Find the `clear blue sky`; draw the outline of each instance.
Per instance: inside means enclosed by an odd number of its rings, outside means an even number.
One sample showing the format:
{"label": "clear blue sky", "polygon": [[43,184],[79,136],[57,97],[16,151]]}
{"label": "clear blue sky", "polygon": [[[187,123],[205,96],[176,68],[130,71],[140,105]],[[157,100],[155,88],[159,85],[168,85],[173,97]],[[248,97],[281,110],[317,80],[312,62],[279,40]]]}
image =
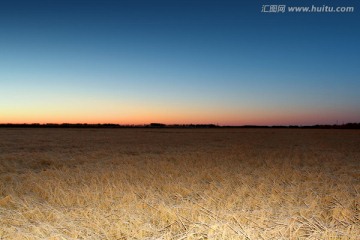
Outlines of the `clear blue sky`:
{"label": "clear blue sky", "polygon": [[[136,124],[153,122],[176,123],[216,123],[224,125],[261,124],[329,124],[347,122],[360,122],[360,14],[359,1],[336,0],[328,1],[314,0],[264,1],[256,0],[240,1],[160,0],[104,1],[68,1],[64,0],[44,1],[15,1],[0,2],[0,123],[47,122],[72,122]],[[289,6],[354,6],[356,11],[348,13],[261,13],[262,4],[283,4]]]}

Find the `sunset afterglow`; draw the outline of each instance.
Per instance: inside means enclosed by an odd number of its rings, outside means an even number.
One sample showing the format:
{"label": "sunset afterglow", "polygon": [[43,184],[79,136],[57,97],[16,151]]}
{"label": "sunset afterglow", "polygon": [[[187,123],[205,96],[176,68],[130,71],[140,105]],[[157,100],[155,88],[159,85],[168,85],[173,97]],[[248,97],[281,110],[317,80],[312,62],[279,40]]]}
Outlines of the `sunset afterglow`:
{"label": "sunset afterglow", "polygon": [[159,1],[149,1],[37,1],[9,1],[0,5],[0,44],[1,48],[0,67],[0,123],[93,123],[146,124],[151,122],[174,123],[211,123],[223,125],[277,125],[332,124],[348,122],[358,122],[360,118],[360,67],[360,33],[358,13],[338,14],[297,14],[293,13],[273,14],[261,13],[261,1]]}

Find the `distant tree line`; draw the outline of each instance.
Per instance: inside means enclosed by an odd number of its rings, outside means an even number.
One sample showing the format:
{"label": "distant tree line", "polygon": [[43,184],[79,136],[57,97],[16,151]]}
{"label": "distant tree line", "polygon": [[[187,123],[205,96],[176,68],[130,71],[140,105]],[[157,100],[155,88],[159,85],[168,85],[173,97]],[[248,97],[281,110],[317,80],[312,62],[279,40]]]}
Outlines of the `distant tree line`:
{"label": "distant tree line", "polygon": [[7,123],[3,124],[0,124],[0,128],[291,128],[314,129],[360,129],[360,123],[349,123],[338,125],[312,125],[308,126],[290,125],[286,126],[280,125],[273,126],[257,125],[252,125],[230,126],[220,126],[216,124],[173,124],[153,123],[141,125],[125,125],[108,123],[102,124],[72,123],[64,123],[58,124],[54,123],[38,124],[40,123],[24,124],[18,124]]}

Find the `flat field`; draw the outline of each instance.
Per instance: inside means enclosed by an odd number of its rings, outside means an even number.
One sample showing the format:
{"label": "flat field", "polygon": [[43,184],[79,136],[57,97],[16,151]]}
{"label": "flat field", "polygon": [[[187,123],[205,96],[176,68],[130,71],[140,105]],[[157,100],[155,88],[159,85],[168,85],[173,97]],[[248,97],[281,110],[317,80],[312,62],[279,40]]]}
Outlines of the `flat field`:
{"label": "flat field", "polygon": [[360,239],[360,131],[352,130],[261,129],[9,129],[0,129],[0,239]]}

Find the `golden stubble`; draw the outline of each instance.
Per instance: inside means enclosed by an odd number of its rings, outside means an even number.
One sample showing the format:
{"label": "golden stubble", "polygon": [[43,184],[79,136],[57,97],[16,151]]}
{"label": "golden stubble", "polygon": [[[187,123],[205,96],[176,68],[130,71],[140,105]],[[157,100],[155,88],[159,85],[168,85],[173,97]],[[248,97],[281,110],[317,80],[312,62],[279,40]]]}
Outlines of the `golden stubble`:
{"label": "golden stubble", "polygon": [[275,129],[0,129],[0,238],[7,239],[357,239],[360,234],[360,168],[360,135],[359,131],[335,130]]}

